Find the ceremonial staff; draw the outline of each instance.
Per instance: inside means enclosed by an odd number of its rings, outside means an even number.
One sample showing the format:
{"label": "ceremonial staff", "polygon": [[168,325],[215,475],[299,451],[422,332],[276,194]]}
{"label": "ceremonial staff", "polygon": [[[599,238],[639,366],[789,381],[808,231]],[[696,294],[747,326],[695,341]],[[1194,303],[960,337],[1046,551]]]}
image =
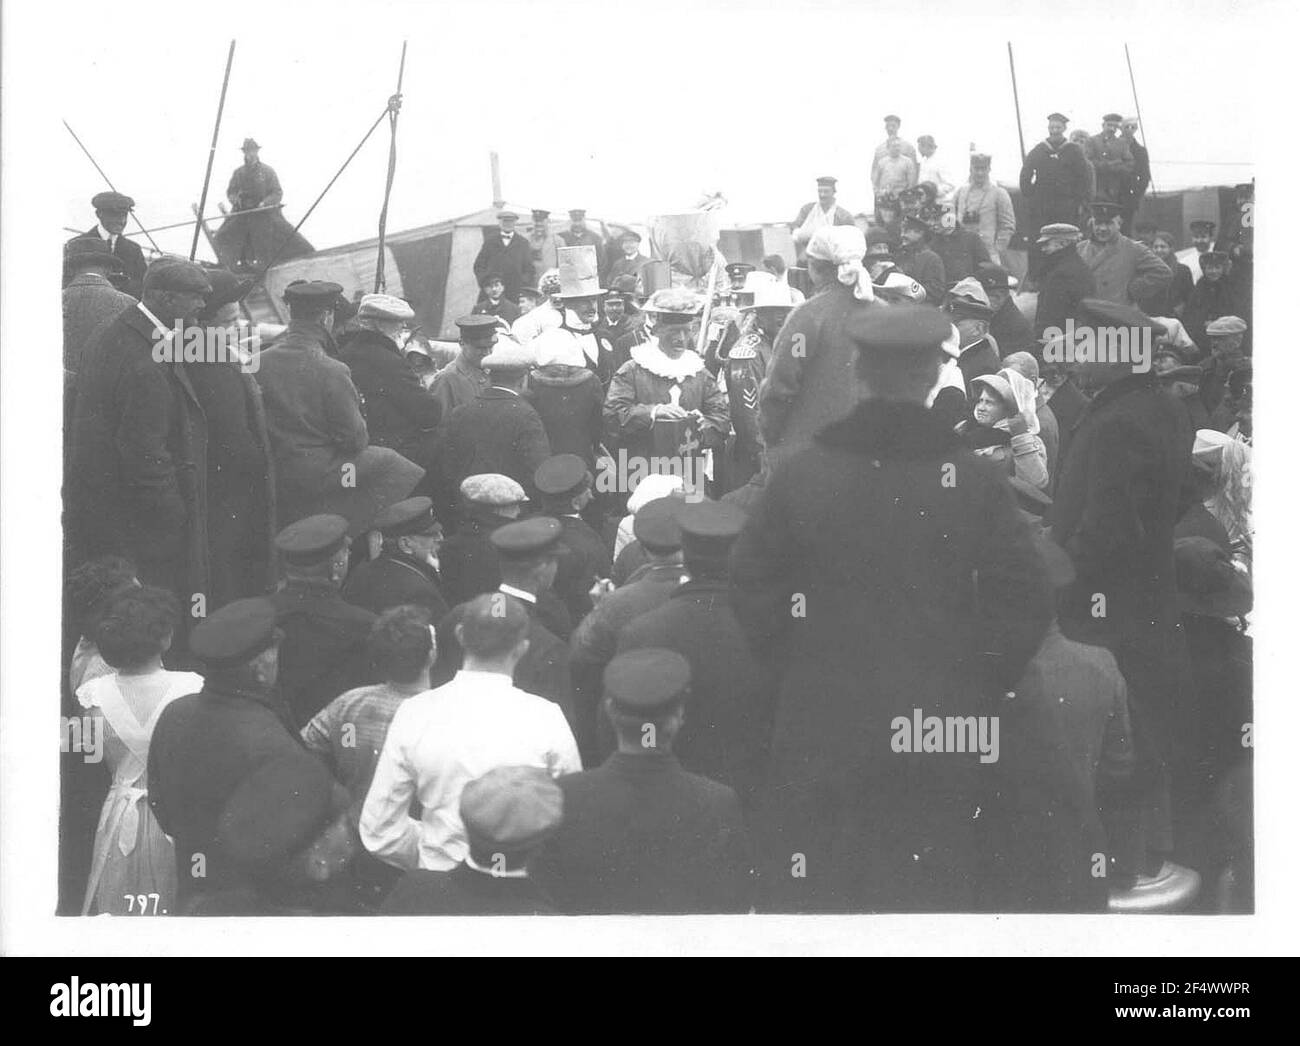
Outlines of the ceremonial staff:
{"label": "ceremonial staff", "polygon": [[1026,159],[1026,151],[1025,149],[1017,82],[1012,45],[1009,40],[1007,45],[1017,125],[1020,153],[1023,165]]}
{"label": "ceremonial staff", "polygon": [[402,86],[407,45],[404,40],[400,59],[396,93],[390,100],[389,106],[391,135],[388,168],[383,203],[379,219],[378,238],[378,253],[374,289],[375,294],[385,289],[385,244],[387,216],[390,196],[395,174],[396,160],[396,136],[398,117],[400,111]]}
{"label": "ceremonial staff", "polygon": [[[112,191],[117,192],[116,188],[81,140],[64,118],[63,124],[70,134]],[[141,222],[132,209],[130,213],[132,218],[145,234],[153,248],[159,254],[163,253]]]}
{"label": "ceremonial staff", "polygon": [[202,223],[201,216],[205,207],[223,112],[235,49],[236,41],[231,40],[228,54],[210,148],[200,199],[197,210],[195,228],[189,256],[190,262],[195,259]]}
{"label": "ceremonial staff", "polygon": [[[1142,117],[1128,45],[1125,43],[1124,48],[1135,106],[1136,113],[1142,135],[1142,143],[1149,151],[1149,146],[1146,141],[1145,122]],[[1151,179],[1151,187],[1153,195],[1158,193],[1152,174]]]}

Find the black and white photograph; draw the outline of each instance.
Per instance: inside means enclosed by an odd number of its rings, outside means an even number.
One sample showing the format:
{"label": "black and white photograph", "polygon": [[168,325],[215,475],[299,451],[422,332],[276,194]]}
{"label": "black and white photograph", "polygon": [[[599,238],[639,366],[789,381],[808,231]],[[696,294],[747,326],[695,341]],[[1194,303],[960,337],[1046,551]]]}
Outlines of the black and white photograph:
{"label": "black and white photograph", "polygon": [[[60,2],[3,5],[3,715],[1,947],[26,955],[512,954],[1271,955],[1294,948],[1294,683],[1287,343],[1294,260],[1284,246],[1294,170],[1294,12],[1277,3],[813,3],[231,2],[214,9],[129,0],[111,6]],[[1225,987],[1227,1006],[1249,1018],[1249,991]],[[1256,292],[1256,192],[1266,219]]]}

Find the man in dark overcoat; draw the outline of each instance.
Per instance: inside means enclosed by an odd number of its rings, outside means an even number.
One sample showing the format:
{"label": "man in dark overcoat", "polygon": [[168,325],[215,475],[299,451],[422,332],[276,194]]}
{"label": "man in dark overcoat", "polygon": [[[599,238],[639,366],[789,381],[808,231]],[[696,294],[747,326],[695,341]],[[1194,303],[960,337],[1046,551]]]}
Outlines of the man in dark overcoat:
{"label": "man in dark overcoat", "polygon": [[128,218],[134,206],[134,200],[130,197],[114,191],[106,191],[96,195],[90,200],[98,221],[96,225],[77,238],[94,240],[105,246],[120,262],[124,278],[124,291],[137,299],[142,295],[144,275],[147,267],[142,248],[124,234]]}
{"label": "man in dark overcoat", "polygon": [[65,487],[65,526],[77,558],[87,559],[106,554],[124,555],[138,566],[140,581],[174,590],[183,605],[190,606],[195,595],[207,593],[209,578],[206,475],[207,422],[184,365],[173,325],[194,320],[211,288],[203,269],[194,263],[168,259],[156,262],[145,276],[144,300],[115,319],[91,348],[78,375],[71,436],[71,459]]}
{"label": "man in dark overcoat", "polygon": [[[751,645],[778,685],[770,762],[758,820],[761,906],[775,911],[973,910],[988,886],[980,855],[979,811],[989,783],[988,758],[997,700],[1013,688],[1047,630],[1052,600],[1044,569],[1006,483],[961,445],[952,430],[923,406],[937,380],[950,322],[930,305],[898,305],[861,312],[843,334],[859,348],[856,370],[863,399],[847,417],[822,429],[811,446],[774,471],[731,552],[732,604]],[[984,717],[987,740],[935,751],[912,732],[917,719]]]}
{"label": "man in dark overcoat", "polygon": [[491,275],[499,276],[504,285],[504,296],[513,303],[518,304],[520,290],[525,287],[535,287],[538,275],[534,267],[532,248],[527,237],[515,231],[518,216],[508,211],[498,213],[499,229],[484,230],[484,243],[474,261],[473,270],[481,290]]}
{"label": "man in dark overcoat", "polygon": [[1081,230],[1073,224],[1060,223],[1043,226],[1037,242],[1041,257],[1038,273],[1038,297],[1034,322],[1035,337],[1042,338],[1046,329],[1053,326],[1064,332],[1068,320],[1074,319],[1077,324],[1081,322],[1080,301],[1096,295],[1096,282],[1093,273],[1078,252],[1077,246],[1081,237]]}
{"label": "man in dark overcoat", "polygon": [[378,615],[395,606],[412,605],[428,610],[431,622],[439,622],[449,610],[436,564],[438,550],[442,540],[442,526],[434,516],[431,499],[421,496],[404,500],[384,511],[375,521],[375,527],[382,535],[382,551],[378,557],[358,565],[350,572],[342,590],[343,598],[352,605],[363,607]]}

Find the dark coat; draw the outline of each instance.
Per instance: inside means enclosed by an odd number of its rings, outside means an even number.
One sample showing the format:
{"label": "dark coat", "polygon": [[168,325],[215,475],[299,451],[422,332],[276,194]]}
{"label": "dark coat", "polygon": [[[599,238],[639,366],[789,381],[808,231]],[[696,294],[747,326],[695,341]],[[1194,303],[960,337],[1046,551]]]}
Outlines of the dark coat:
{"label": "dark coat", "polygon": [[1021,192],[1030,209],[1030,229],[1037,230],[1046,224],[1057,223],[1077,224],[1082,206],[1089,196],[1090,175],[1086,156],[1079,146],[1063,138],[1059,143],[1044,140],[1031,149],[1023,164],[1020,176]]}
{"label": "dark coat", "polygon": [[593,608],[589,592],[596,578],[609,578],[612,572],[612,561],[607,547],[597,532],[579,516],[568,514],[558,517],[562,527],[561,547],[556,578],[551,589],[565,605],[571,621],[579,621]]}
{"label": "dark coat", "polygon": [[316,323],[292,320],[286,333],[261,354],[257,377],[262,393],[274,457],[279,528],[311,514],[333,512],[347,517],[353,537],[365,529],[379,510],[409,495],[424,474],[422,468],[389,447],[371,447],[358,393],[347,365],[331,357],[335,347],[331,335]]}
{"label": "dark coat", "polygon": [[271,447],[260,388],[253,375],[234,364],[209,364],[192,367],[187,371],[208,423],[207,485],[208,499],[208,534],[212,574],[211,587],[214,608],[236,599],[265,594],[273,587],[276,578],[274,548],[276,509]]}
{"label": "dark coat", "polygon": [[447,613],[450,607],[442,594],[439,577],[431,567],[399,551],[386,551],[376,559],[362,563],[351,571],[342,589],[342,596],[349,604],[367,609],[377,615],[396,606],[413,605],[427,609],[435,626]]}
{"label": "dark coat", "polygon": [[1191,290],[1185,306],[1182,321],[1189,336],[1204,354],[1211,348],[1205,328],[1210,321],[1225,316],[1234,315],[1244,319],[1246,311],[1236,285],[1226,277],[1214,282],[1202,277]]}
{"label": "dark coat", "polygon": [[896,252],[898,269],[918,282],[926,292],[926,302],[938,306],[942,306],[950,282],[947,278],[943,262],[939,255],[923,244],[912,246],[904,243]]}
{"label": "dark coat", "polygon": [[135,299],[117,289],[104,277],[96,273],[81,273],[74,277],[62,291],[63,316],[63,359],[65,386],[70,402],[75,393],[75,380],[87,347],[105,330],[110,323],[135,303]]}
{"label": "dark coat", "polygon": [[390,448],[429,471],[433,462],[438,429],[441,418],[441,404],[426,391],[395,343],[377,331],[361,329],[346,333],[338,342],[338,359],[350,368],[352,381],[361,397],[361,411],[366,423],[370,445]]}
{"label": "dark coat", "polygon": [[856,401],[855,345],[845,332],[853,316],[862,310],[886,306],[868,304],[855,298],[851,288],[836,283],[794,308],[777,336],[767,376],[759,392],[759,427],[773,467],[779,457],[788,457],[809,444],[818,430],[851,412]]}
{"label": "dark coat", "polygon": [[503,296],[499,301],[494,304],[486,298],[482,298],[476,303],[472,312],[475,314],[496,316],[506,321],[506,323],[512,325],[521,315],[518,305],[513,302],[508,298]]}
{"label": "dark coat", "polygon": [[209,591],[207,472],[208,424],[183,363],[154,362],[154,323],[133,307],[113,321],[90,351],[79,375],[72,424],[71,468],[65,486],[67,530],[75,548],[87,559],[106,554],[125,555],[138,566],[142,581],[170,588],[187,606],[193,594]]}
{"label": "dark coat", "polygon": [[1049,398],[1046,404],[1055,416],[1058,424],[1058,447],[1055,459],[1056,465],[1050,472],[1050,486],[1054,489],[1061,464],[1065,460],[1072,432],[1089,401],[1071,379],[1062,383]]}
{"label": "dark coat", "polygon": [[533,478],[536,468],[552,454],[541,418],[531,404],[516,392],[496,387],[489,387],[472,402],[455,408],[446,422],[443,461],[448,488],[458,489],[465,477],[487,473],[504,474],[516,480],[528,491],[534,491]]}
{"label": "dark coat", "polygon": [[1009,294],[990,320],[989,333],[995,340],[1002,357],[1021,351],[1034,352],[1041,351],[1033,328]]}
{"label": "dark coat", "polygon": [[532,878],[504,877],[476,870],[463,863],[449,871],[413,870],[406,873],[393,888],[381,907],[381,914],[392,916],[444,915],[449,916],[508,915],[518,916],[558,914]]}
{"label": "dark coat", "polygon": [[968,396],[972,403],[977,396],[970,396],[970,383],[974,378],[984,375],[997,373],[1001,368],[1001,355],[996,340],[990,336],[985,336],[970,344],[963,347],[956,362],[966,384]]}
{"label": "dark coat", "polygon": [[293,723],[300,728],[339,694],[357,687],[378,681],[370,667],[367,643],[376,616],[370,610],[348,603],[334,586],[328,583],[291,580],[270,597],[277,610],[277,626],[285,633],[279,654],[278,688]]}
{"label": "dark coat", "polygon": [[[573,730],[575,715],[568,646],[542,624],[537,605],[520,599],[529,616],[529,648],[516,666],[512,678],[513,685],[519,689],[558,705]],[[435,688],[451,680],[463,665],[463,650],[455,634],[455,629],[462,616],[462,605],[452,609],[437,626],[438,657],[431,675],[431,686]]]}
{"label": "dark coat", "polygon": [[[919,405],[870,400],[820,434],[815,445],[775,470],[731,552],[733,606],[753,649],[779,682],[760,863],[771,874],[767,904],[782,910],[971,910],[984,886],[976,814],[991,781],[986,765],[971,753],[909,754],[892,750],[895,717],[993,714],[993,700],[1013,688],[1049,626],[1052,604],[1045,571],[1005,480],[958,443],[958,437]],[[791,853],[806,855],[806,878],[791,877]]]}
{"label": "dark coat", "polygon": [[500,229],[484,230],[484,243],[473,264],[474,275],[481,288],[489,275],[495,273],[502,278],[505,287],[504,296],[517,303],[521,287],[536,287],[538,275],[534,267],[531,246],[527,237],[516,231],[508,246],[503,244]]}
{"label": "dark coat", "polygon": [[734,788],[747,805],[757,792],[766,755],[775,698],[774,676],[753,656],[733,611],[727,581],[702,578],[678,586],[664,603],[629,622],[618,635],[618,651],[650,647],[672,649],[687,659],[691,669],[691,682],[684,723],[674,743],[674,751],[686,769]]}
{"label": "dark coat", "polygon": [[941,258],[945,278],[949,287],[966,277],[975,275],[980,263],[992,261],[987,247],[978,234],[962,228],[958,228],[946,235],[941,234],[933,236],[929,248]]}
{"label": "dark coat", "polygon": [[1037,307],[1034,324],[1035,337],[1041,337],[1047,327],[1054,326],[1065,332],[1067,320],[1072,319],[1078,324],[1081,318],[1080,304],[1083,299],[1097,296],[1095,276],[1074,247],[1067,247],[1051,254],[1042,256]]}
{"label": "dark coat", "polygon": [[594,476],[596,455],[601,442],[603,429],[602,412],[605,394],[598,374],[585,367],[554,364],[533,371],[529,377],[525,395],[540,417],[553,455],[574,454],[582,458]]}
{"label": "dark coat", "polygon": [[1155,294],[1143,298],[1137,304],[1147,315],[1155,317],[1172,317],[1180,315],[1192,292],[1194,285],[1194,281],[1189,267],[1171,257],[1167,262],[1172,273],[1172,281],[1164,288]]}
{"label": "dark coat", "polygon": [[631,755],[617,752],[598,768],[560,778],[565,814],[561,827],[529,862],[529,873],[561,911],[570,914],[675,914],[749,911],[751,894],[749,847],[738,798],[732,789],[684,770],[674,755],[653,752]]}
{"label": "dark coat", "polygon": [[[142,248],[126,235],[119,235],[112,252],[123,265],[125,280],[124,291],[132,297],[138,299],[142,296],[143,280],[147,266]],[[97,241],[101,244],[107,244],[100,236],[97,226],[73,239],[89,239]]]}
{"label": "dark coat", "polygon": [[[255,871],[234,860],[218,843],[218,828],[224,808],[239,785],[263,765],[280,758],[310,758],[281,707],[269,696],[233,690],[209,681],[200,693],[175,700],[162,711],[151,738],[148,757],[149,802],[163,830],[174,839],[178,879],[178,899],[183,909],[205,897],[253,889]],[[202,858],[202,875],[195,875],[199,854]]]}
{"label": "dark coat", "polygon": [[[1108,647],[1114,653],[1127,680],[1140,758],[1161,752],[1186,655],[1178,625],[1172,536],[1179,516],[1180,492],[1189,475],[1193,437],[1185,412],[1173,398],[1162,394],[1153,374],[1127,376],[1097,392],[1076,423],[1060,464],[1049,519],[1055,540],[1071,555],[1078,578],[1059,597],[1061,628],[1071,639]],[[1105,597],[1104,615],[1094,617],[1098,594]]]}

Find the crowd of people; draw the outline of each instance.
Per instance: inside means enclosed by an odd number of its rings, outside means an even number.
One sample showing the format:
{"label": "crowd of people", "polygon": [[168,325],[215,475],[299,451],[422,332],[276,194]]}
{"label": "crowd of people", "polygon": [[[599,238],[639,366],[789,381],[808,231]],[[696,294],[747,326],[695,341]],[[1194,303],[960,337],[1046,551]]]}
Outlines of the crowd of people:
{"label": "crowd of people", "polygon": [[[1080,148],[1055,113],[1020,176],[1033,227],[1025,230],[982,153],[959,175],[928,135],[906,142],[893,115],[872,163],[873,212],[850,215],[827,176],[790,225],[794,250],[751,264],[702,246],[704,277],[650,258],[634,230],[607,242],[577,209],[558,233],[540,209],[527,232],[504,210],[472,266],[481,294],[450,358],[416,334],[414,303],[382,292],[347,301],[339,284],[301,280],[284,290],[288,328],[254,330],[240,318],[249,275],[164,255],[148,263],[123,234],[131,198],[96,195],[97,227],[65,245],[65,598],[60,913],[127,914],[150,896],[155,914],[566,914],[750,912],[1250,910],[1251,241],[1191,229],[1197,272],[1177,260],[1178,239],[1137,219],[1151,174],[1133,122],[1114,115]],[[230,191],[249,210],[282,196],[251,138]],[[1075,355],[1069,328],[1129,330],[1150,358]],[[228,353],[165,352],[183,330]]]}

